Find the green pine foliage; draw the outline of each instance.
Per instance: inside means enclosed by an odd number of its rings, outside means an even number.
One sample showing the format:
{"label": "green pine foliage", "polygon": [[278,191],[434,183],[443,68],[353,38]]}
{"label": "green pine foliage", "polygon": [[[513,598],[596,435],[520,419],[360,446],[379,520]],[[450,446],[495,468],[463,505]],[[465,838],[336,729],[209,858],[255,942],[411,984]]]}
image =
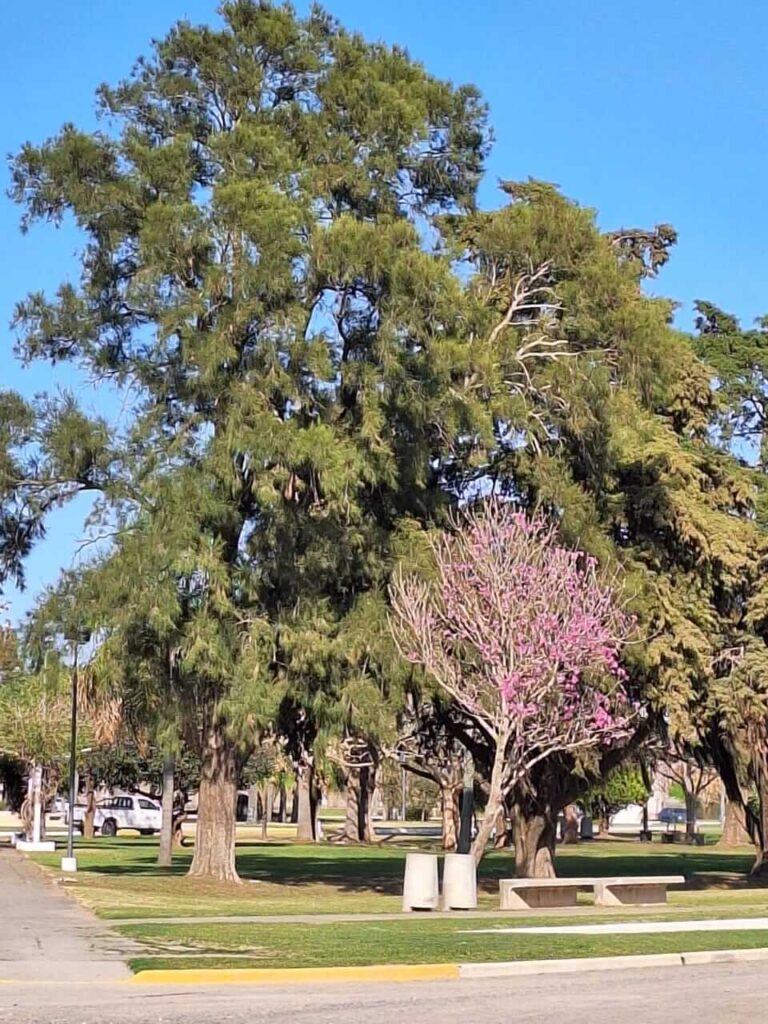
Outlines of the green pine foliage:
{"label": "green pine foliage", "polygon": [[[445,527],[456,504],[493,489],[558,517],[564,539],[597,555],[606,572],[619,572],[639,629],[626,661],[649,729],[664,719],[675,734],[692,743],[761,690],[768,603],[764,588],[763,488],[753,472],[719,442],[749,435],[762,451],[763,330],[743,333],[733,319],[705,305],[697,344],[672,325],[674,303],[646,295],[642,283],[666,264],[676,237],[672,227],[602,232],[594,214],[541,181],[502,182],[505,205],[478,212],[474,198],[490,139],[485,106],[475,89],[437,80],[399,48],[365,42],[315,6],[307,17],[264,1],[229,0],[217,29],[179,23],[138,62],[127,81],[98,91],[102,128],[89,134],[70,124],[42,144],[27,143],[11,161],[12,195],[22,208],[22,227],[71,219],[84,235],[79,281],[19,301],[15,318],[20,358],[74,364],[123,391],[132,414],[124,430],[85,415],[70,395],[28,401],[0,392],[0,578],[23,581],[24,559],[43,534],[48,512],[80,492],[94,492],[115,544],[77,578],[77,612],[96,637],[93,684],[119,695],[127,719],[154,724],[153,743],[185,745],[200,761],[201,785],[231,785],[262,736],[280,734],[295,764],[322,757],[340,741],[389,747],[410,678],[387,637],[385,594],[390,571],[401,560],[427,567],[425,532]],[[602,767],[560,762],[545,769],[538,786],[549,815]],[[234,832],[219,846],[201,827],[194,870],[233,879]]]}
{"label": "green pine foliage", "polygon": [[[122,531],[102,612],[114,609],[120,579],[135,584],[115,643],[150,626],[151,640],[172,636],[178,655],[177,691],[187,734],[196,737],[204,776],[215,782],[232,756],[246,757],[261,721],[274,713],[277,695],[302,702],[320,730],[337,714],[328,681],[338,674],[340,634],[358,629],[344,616],[366,617],[370,592],[384,591],[391,531],[404,516],[429,521],[442,513],[439,465],[468,425],[467,414],[445,383],[453,370],[442,351],[461,330],[460,287],[447,255],[428,251],[421,242],[437,229],[437,216],[471,208],[488,141],[485,109],[475,90],[437,81],[403,52],[349,34],[317,7],[302,20],[290,8],[241,0],[223,4],[220,30],[179,23],[135,68],[129,80],[98,93],[104,129],[89,135],[70,125],[41,145],[27,144],[12,161],[12,193],[23,209],[23,226],[72,218],[85,235],[80,282],[63,285],[55,296],[29,295],[15,311],[20,353],[24,360],[71,361],[131,392],[136,416],[123,434],[84,417],[68,397],[31,409],[12,395],[4,433],[2,550],[4,574],[21,573],[22,559],[41,532],[47,509],[85,488],[103,493]],[[360,657],[350,674],[369,695],[367,645],[356,643]],[[341,701],[363,703],[350,689]]]}

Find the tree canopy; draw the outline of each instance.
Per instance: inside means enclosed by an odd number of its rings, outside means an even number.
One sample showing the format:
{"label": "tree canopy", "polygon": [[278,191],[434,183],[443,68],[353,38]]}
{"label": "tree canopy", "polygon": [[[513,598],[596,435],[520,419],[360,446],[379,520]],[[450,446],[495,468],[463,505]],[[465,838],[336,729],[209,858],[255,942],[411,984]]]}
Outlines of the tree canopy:
{"label": "tree canopy", "polygon": [[[179,22],[138,61],[127,80],[98,90],[99,130],[88,133],[69,123],[44,143],[28,143],[11,159],[12,193],[24,227],[73,221],[83,236],[79,279],[20,300],[14,318],[20,359],[74,363],[89,379],[118,388],[130,413],[121,426],[87,415],[69,393],[26,399],[0,391],[0,580],[24,581],[24,559],[44,534],[48,513],[81,492],[92,492],[114,542],[65,587],[95,639],[92,679],[119,698],[124,716],[154,724],[157,741],[185,744],[200,762],[200,813],[192,873],[234,882],[234,808],[238,775],[262,736],[279,734],[296,769],[309,808],[317,755],[346,743],[374,760],[395,738],[405,690],[421,686],[386,636],[387,588],[395,565],[423,566],[429,539],[447,526],[457,506],[489,492],[557,522],[562,542],[620,576],[641,639],[622,652],[628,692],[646,714],[624,747],[577,761],[561,750],[536,765],[527,794],[508,810],[532,825],[529,865],[548,854],[556,811],[633,750],[645,730],[666,730],[688,744],[754,745],[765,716],[764,484],[738,443],[753,447],[763,468],[765,390],[764,325],[745,333],[733,318],[702,302],[696,339],[674,327],[674,302],[649,296],[643,284],[666,264],[677,236],[671,225],[603,231],[594,213],[540,180],[502,182],[503,206],[480,211],[475,198],[490,143],[487,110],[476,89],[438,80],[400,48],[368,43],[315,6],[306,18],[263,0],[229,0],[216,28]],[[470,747],[479,771],[489,772],[488,749],[449,712],[453,742]],[[66,618],[62,602],[39,615]]]}

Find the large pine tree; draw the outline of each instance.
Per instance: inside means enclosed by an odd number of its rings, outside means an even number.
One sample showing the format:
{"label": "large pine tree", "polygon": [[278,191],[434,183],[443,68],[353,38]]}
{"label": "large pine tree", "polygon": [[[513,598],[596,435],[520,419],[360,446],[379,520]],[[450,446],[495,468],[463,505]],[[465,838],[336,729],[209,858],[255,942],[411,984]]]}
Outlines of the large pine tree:
{"label": "large pine tree", "polygon": [[[485,110],[475,91],[436,81],[400,49],[371,44],[346,32],[318,8],[301,21],[290,8],[249,0],[225,2],[221,29],[179,24],[138,63],[128,81],[98,93],[104,130],[86,134],[70,124],[42,145],[27,144],[12,162],[13,195],[23,208],[23,225],[72,217],[86,238],[78,284],[63,284],[54,298],[34,294],[19,304],[16,318],[22,358],[72,361],[97,378],[109,378],[131,393],[137,414],[124,435],[86,418],[70,400],[45,402],[33,411],[10,395],[4,432],[2,551],[4,573],[19,572],[20,560],[42,530],[47,510],[80,489],[105,494],[122,530],[143,530],[143,558],[162,587],[163,614],[181,634],[181,671],[202,766],[198,829],[192,874],[234,880],[234,802],[238,764],[253,742],[252,687],[267,674],[278,684],[285,668],[278,624],[337,621],[384,578],[389,532],[402,515],[430,518],[442,505],[439,468],[468,415],[450,389],[451,340],[457,329],[460,286],[445,255],[431,253],[439,216],[471,207],[488,140]],[[258,642],[265,623],[274,628],[271,655]]]}

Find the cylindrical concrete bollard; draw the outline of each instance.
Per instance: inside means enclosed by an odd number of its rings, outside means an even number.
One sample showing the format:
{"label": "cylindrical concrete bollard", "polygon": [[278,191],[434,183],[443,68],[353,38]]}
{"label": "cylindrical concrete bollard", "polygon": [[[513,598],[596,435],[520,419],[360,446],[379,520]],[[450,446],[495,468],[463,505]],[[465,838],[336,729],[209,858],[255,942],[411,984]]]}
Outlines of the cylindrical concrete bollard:
{"label": "cylindrical concrete bollard", "polygon": [[457,909],[464,910],[475,909],[477,905],[476,867],[473,856],[469,854],[446,854],[444,864],[443,887],[443,909],[448,910]]}
{"label": "cylindrical concrete bollard", "polygon": [[439,904],[438,866],[437,856],[430,854],[411,854],[406,855],[403,897],[403,911],[420,910],[433,910],[438,908]]}

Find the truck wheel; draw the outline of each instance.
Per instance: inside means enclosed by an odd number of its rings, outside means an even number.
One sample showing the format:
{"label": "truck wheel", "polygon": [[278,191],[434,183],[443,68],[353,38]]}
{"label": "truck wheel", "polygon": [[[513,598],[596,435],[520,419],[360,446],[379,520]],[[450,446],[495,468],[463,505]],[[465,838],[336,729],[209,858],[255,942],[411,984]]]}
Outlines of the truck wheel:
{"label": "truck wheel", "polygon": [[102,824],[100,829],[102,836],[113,837],[117,835],[117,824],[115,820],[116,819],[108,818]]}
{"label": "truck wheel", "polygon": [[141,837],[142,836],[151,836],[155,834],[155,830],[151,829],[139,829]]}

